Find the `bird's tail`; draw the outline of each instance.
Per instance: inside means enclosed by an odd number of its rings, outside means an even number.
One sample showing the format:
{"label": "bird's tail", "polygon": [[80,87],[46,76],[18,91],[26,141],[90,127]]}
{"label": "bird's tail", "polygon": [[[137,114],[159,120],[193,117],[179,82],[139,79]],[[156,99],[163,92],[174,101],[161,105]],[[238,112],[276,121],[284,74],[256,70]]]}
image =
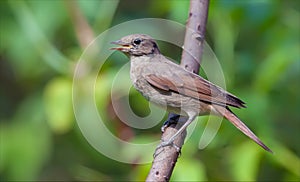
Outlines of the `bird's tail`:
{"label": "bird's tail", "polygon": [[214,107],[217,111],[218,112],[228,120],[236,127],[241,131],[247,136],[250,138],[267,151],[273,153],[271,149],[270,149],[254,134],[239,118],[227,107],[225,108],[221,106],[215,105],[214,106]]}

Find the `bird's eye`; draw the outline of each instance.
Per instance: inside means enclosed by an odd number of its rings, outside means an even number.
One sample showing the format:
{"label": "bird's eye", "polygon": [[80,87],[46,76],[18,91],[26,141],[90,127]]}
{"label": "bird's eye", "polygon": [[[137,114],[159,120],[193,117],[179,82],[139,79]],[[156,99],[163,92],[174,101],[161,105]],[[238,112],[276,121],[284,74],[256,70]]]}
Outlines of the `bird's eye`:
{"label": "bird's eye", "polygon": [[141,39],[137,38],[132,42],[136,45],[139,45],[141,43]]}

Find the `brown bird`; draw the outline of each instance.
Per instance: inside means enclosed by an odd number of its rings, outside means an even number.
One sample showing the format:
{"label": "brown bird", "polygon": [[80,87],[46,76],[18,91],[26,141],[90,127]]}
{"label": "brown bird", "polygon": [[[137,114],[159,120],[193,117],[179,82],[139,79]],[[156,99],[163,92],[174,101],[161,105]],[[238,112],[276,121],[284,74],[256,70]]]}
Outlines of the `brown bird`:
{"label": "brown bird", "polygon": [[230,110],[228,106],[239,108],[245,107],[245,103],[243,101],[219,87],[197,75],[188,71],[164,57],[160,52],[157,44],[152,37],[142,34],[134,34],[123,37],[119,40],[111,43],[121,47],[111,48],[113,50],[118,50],[124,53],[130,57],[131,66],[130,71],[130,77],[135,88],[148,100],[166,109],[171,112],[179,114],[188,117],[188,119],[182,127],[167,142],[163,142],[161,146],[173,144],[174,139],[199,115],[211,114],[224,117],[232,123],[236,127],[246,135],[267,151],[272,152],[234,113]]}

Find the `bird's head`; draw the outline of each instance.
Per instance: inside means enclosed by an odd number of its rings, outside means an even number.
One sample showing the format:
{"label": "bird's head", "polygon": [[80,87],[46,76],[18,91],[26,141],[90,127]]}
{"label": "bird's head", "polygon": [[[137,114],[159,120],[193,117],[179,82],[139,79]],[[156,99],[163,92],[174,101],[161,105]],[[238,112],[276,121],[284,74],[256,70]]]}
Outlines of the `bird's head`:
{"label": "bird's head", "polygon": [[119,47],[111,48],[113,50],[118,50],[126,54],[128,54],[131,56],[140,56],[147,55],[156,54],[160,53],[157,45],[153,38],[148,35],[142,34],[133,34],[124,37],[117,41],[111,42],[113,44],[119,45]]}

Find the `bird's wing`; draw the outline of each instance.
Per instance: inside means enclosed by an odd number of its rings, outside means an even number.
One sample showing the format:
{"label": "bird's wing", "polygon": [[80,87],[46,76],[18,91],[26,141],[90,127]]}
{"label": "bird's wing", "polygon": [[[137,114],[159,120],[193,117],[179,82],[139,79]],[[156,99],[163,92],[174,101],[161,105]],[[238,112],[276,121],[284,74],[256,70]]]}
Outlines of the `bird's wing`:
{"label": "bird's wing", "polygon": [[235,96],[218,87],[210,82],[195,74],[185,71],[184,72],[180,72],[181,74],[172,73],[172,75],[168,75],[168,77],[163,75],[151,74],[146,75],[145,78],[149,84],[158,89],[165,91],[170,91],[178,93],[203,101],[220,105],[225,106],[229,105],[230,106],[241,108],[241,107],[245,107],[245,103]]}
{"label": "bird's wing", "polygon": [[165,91],[169,91],[172,90],[178,92],[178,90],[176,90],[176,85],[173,84],[172,81],[163,77],[159,77],[154,74],[148,74],[150,75],[146,75],[146,77],[145,77],[148,83],[157,88]]}

